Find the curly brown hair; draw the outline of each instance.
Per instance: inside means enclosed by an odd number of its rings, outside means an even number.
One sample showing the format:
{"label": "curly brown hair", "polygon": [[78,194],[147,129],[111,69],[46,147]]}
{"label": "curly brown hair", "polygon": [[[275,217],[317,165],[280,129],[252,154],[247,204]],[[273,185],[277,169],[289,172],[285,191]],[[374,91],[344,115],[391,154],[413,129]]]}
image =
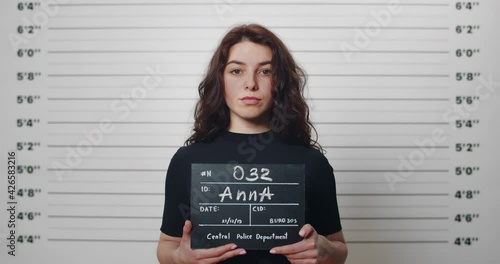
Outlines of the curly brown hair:
{"label": "curly brown hair", "polygon": [[270,47],[272,52],[272,91],[273,103],[270,116],[270,126],[275,136],[285,143],[301,145],[322,150],[316,140],[311,139],[311,130],[315,133],[317,138],[317,133],[309,118],[309,108],[304,98],[303,94],[306,81],[306,74],[296,63],[286,46],[276,35],[266,28],[257,24],[251,24],[233,27],[222,39],[209,64],[204,78],[199,85],[198,89],[200,98],[195,107],[193,134],[185,141],[186,146],[198,142],[209,142],[218,136],[228,128],[230,120],[229,109],[224,99],[224,89],[223,72],[229,56],[229,51],[232,46],[243,41],[248,41]]}

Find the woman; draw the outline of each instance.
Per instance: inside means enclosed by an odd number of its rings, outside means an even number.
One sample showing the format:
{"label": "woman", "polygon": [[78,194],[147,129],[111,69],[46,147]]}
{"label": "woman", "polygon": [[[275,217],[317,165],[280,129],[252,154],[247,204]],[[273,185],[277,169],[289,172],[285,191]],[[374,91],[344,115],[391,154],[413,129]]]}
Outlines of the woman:
{"label": "woman", "polygon": [[[337,204],[333,171],[321,148],[311,137],[312,125],[309,119],[309,109],[303,97],[306,76],[296,64],[290,53],[280,39],[267,29],[259,25],[251,24],[233,28],[225,35],[211,60],[205,77],[199,86],[200,99],[196,106],[193,134],[172,158],[167,172],[164,214],[157,254],[161,263],[344,263],[347,256],[347,250],[341,228]],[[190,244],[192,223],[188,220],[190,199],[190,167],[192,163],[228,163],[229,161],[242,163],[265,164],[305,164],[305,224],[298,233],[303,240],[293,244],[273,248],[269,251],[247,250],[232,244],[206,249],[191,249]]]}

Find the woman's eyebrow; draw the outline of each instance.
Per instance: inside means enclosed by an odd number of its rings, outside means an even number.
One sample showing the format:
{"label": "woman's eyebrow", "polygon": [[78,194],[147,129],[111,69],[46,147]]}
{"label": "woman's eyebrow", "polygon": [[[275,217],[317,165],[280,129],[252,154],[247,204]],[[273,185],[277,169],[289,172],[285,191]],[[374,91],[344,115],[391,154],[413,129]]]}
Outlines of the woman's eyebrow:
{"label": "woman's eyebrow", "polygon": [[[246,65],[246,63],[236,60],[232,60],[230,61],[225,65],[228,65],[232,63],[240,65]],[[264,61],[257,64],[260,66],[268,64],[271,64],[271,61]]]}

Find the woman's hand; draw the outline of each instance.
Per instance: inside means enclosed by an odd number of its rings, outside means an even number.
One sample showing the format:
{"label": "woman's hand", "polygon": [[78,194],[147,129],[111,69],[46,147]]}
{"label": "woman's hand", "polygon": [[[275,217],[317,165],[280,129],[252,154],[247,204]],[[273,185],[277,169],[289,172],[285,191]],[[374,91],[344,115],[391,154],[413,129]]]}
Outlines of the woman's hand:
{"label": "woman's hand", "polygon": [[191,234],[192,224],[190,221],[186,221],[183,230],[183,234],[179,246],[172,254],[172,258],[174,261],[174,263],[183,264],[194,264],[192,263],[201,264],[208,264],[217,263],[230,258],[240,255],[246,254],[246,251],[243,249],[237,249],[237,246],[234,244],[229,244],[214,248],[206,249],[191,249]]}
{"label": "woman's hand", "polygon": [[305,224],[301,229],[298,234],[304,239],[301,241],[293,244],[277,247],[270,250],[270,253],[275,254],[281,254],[285,256],[293,264],[316,264],[328,259],[331,258],[332,247],[331,242],[325,237],[321,235],[318,235],[316,231],[310,224]]}

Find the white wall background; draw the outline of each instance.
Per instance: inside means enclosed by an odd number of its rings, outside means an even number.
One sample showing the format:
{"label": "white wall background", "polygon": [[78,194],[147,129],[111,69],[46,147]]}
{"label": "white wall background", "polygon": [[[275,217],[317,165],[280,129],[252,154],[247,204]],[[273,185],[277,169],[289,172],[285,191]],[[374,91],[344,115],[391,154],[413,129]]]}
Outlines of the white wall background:
{"label": "white wall background", "polygon": [[[165,172],[172,155],[189,134],[199,81],[218,41],[231,25],[253,21],[267,26],[282,38],[309,75],[308,97],[321,144],[328,150],[327,156],[335,169],[342,222],[350,253],[348,263],[497,263],[500,256],[497,245],[499,234],[495,224],[500,217],[498,206],[499,192],[498,127],[499,99],[498,1],[380,1],[376,0],[348,1],[144,1],[122,0],[88,1],[1,1],[1,93],[2,155],[1,202],[7,207],[16,206],[16,227],[9,228],[10,211],[1,210],[1,263],[154,263],[162,211]],[[13,150],[16,160],[16,196],[9,200],[7,158]],[[19,236],[34,238],[33,243],[16,241],[16,256],[9,256],[8,235],[12,229]],[[456,238],[471,238],[471,245],[455,245]],[[457,168],[471,168],[472,175],[456,175]],[[457,73],[479,73],[468,79],[457,80]],[[472,191],[472,197],[455,198],[457,191]],[[471,152],[457,149],[457,144],[474,144]],[[456,222],[456,215],[472,214],[469,219]],[[468,119],[473,127],[465,126]]]}

